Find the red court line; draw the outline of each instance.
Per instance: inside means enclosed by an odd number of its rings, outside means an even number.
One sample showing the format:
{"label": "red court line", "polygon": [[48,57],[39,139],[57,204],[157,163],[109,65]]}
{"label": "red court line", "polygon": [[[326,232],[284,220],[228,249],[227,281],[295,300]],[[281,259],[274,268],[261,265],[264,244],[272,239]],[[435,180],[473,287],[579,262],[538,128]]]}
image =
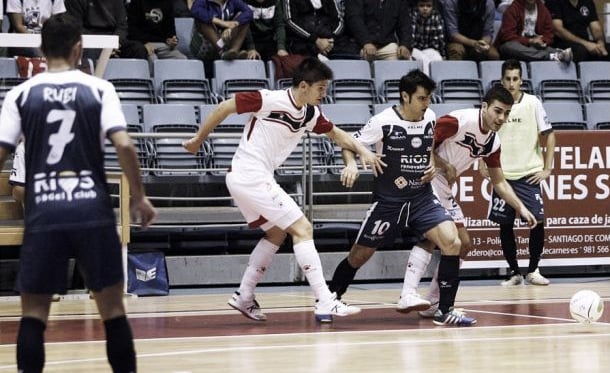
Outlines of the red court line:
{"label": "red court line", "polygon": [[[139,317],[130,319],[135,339],[160,338],[222,336],[235,336],[269,334],[386,330],[419,329],[439,328],[429,319],[420,318],[416,313],[405,315],[395,312],[394,308],[378,308],[376,309],[364,309],[362,313],[344,318],[337,317],[333,324],[320,324],[315,322],[312,312],[277,312],[267,313],[268,319],[265,323],[252,321],[238,314],[157,317]],[[468,307],[470,314],[478,319],[477,326],[506,326],[559,323],[563,319],[570,319],[567,302],[558,303],[479,305]],[[48,324],[45,341],[50,342],[104,340],[103,324],[97,319],[75,319],[73,320],[51,320]],[[0,344],[15,344],[18,321],[0,322]],[[607,311],[600,322],[610,322],[610,315]]]}

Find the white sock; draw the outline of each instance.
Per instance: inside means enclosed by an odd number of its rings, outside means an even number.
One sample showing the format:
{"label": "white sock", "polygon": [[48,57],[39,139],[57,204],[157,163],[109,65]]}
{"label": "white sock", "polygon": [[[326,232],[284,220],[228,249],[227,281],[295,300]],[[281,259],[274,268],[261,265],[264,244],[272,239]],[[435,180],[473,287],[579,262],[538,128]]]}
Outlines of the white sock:
{"label": "white sock", "polygon": [[248,265],[244,273],[239,289],[240,294],[243,299],[250,300],[253,298],[255,288],[264,275],[268,266],[272,263],[273,255],[278,251],[279,247],[263,238],[261,238],[250,255]]}
{"label": "white sock", "polygon": [[294,253],[298,264],[305,275],[308,282],[316,299],[322,301],[329,301],[332,296],[325,281],[322,267],[319,255],[315,248],[313,240],[308,240],[297,243],[293,247]]}
{"label": "white sock", "polygon": [[405,274],[401,296],[405,296],[409,294],[415,293],[423,275],[431,259],[432,254],[415,244],[412,249],[409,257]]}
{"label": "white sock", "polygon": [[[440,299],[440,289],[438,283],[438,264],[435,270],[434,274],[429,287],[428,294],[425,299],[432,301],[432,302],[437,301]],[[460,258],[460,269],[464,260]]]}
{"label": "white sock", "polygon": [[221,49],[223,48],[225,44],[223,39],[219,39],[216,43],[216,45],[219,46],[217,47]]}

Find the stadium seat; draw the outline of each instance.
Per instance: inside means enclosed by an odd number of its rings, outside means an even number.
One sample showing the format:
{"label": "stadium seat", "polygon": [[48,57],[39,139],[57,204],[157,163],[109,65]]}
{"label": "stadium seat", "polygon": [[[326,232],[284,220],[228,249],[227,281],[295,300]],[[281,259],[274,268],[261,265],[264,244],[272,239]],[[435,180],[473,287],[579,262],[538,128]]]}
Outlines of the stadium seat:
{"label": "stadium seat", "polygon": [[566,101],[564,102],[550,102],[543,102],[543,106],[547,114],[547,116],[554,129],[587,129],[587,124],[583,116],[583,108],[579,103]]}
{"label": "stadium seat", "polygon": [[581,86],[577,76],[576,65],[572,62],[568,64],[554,61],[534,61],[530,63],[530,74],[534,91],[541,97],[542,101],[561,101],[574,102],[583,104],[585,100]]}
{"label": "stadium seat", "polygon": [[461,103],[455,102],[457,103],[443,103],[431,104],[430,107],[436,114],[437,118],[447,114],[455,110],[465,109],[470,108],[474,108],[473,104],[465,103]]}
{"label": "stadium seat", "polygon": [[1,107],[7,92],[18,84],[22,83],[25,79],[18,77],[17,65],[15,59],[6,57],[0,57],[0,107]]}
{"label": "stadium seat", "polygon": [[387,108],[392,106],[396,104],[397,103],[385,103],[381,104],[377,104],[373,105],[373,115],[375,115],[381,112]]}
{"label": "stadium seat", "polygon": [[474,104],[479,104],[483,95],[482,81],[479,79],[477,63],[473,61],[462,61],[445,60],[441,61],[434,61],[430,63],[430,76],[437,84],[437,93],[443,102],[466,102]]}
{"label": "stadium seat", "polygon": [[155,88],[164,103],[181,103],[185,104],[198,105],[202,103],[213,104],[219,102],[212,90],[208,81],[205,77],[204,64],[199,60],[191,60],[163,59],[154,61],[154,76]]}
{"label": "stadium seat", "polygon": [[[139,110],[136,104],[122,104],[121,108],[126,120],[127,126],[127,131],[130,133],[143,133],[143,128],[140,119]],[[139,162],[141,168],[149,168],[149,144],[144,138],[132,138],[137,154]],[[118,159],[115,148],[108,138],[107,140],[106,138],[104,146],[105,151],[104,155],[105,167],[110,170],[119,170],[120,165]],[[142,170],[141,175],[145,176],[150,173],[146,170]]]}
{"label": "stadium seat", "polygon": [[371,116],[371,114],[367,105],[357,104],[322,104],[320,107],[325,116],[336,125],[346,131],[351,132],[358,130],[367,123]]}
{"label": "stadium seat", "polygon": [[585,110],[588,128],[591,129],[610,128],[610,117],[608,114],[608,102],[593,102],[585,104]]}
{"label": "stadium seat", "polygon": [[153,82],[151,78],[150,70],[148,61],[143,59],[128,59],[114,58],[109,60],[103,77],[114,85],[118,95],[122,103],[132,103],[140,105],[150,104],[157,102]]}
{"label": "stadium seat", "polygon": [[146,132],[157,133],[183,133],[188,135],[181,137],[161,137],[152,139],[155,165],[158,170],[153,171],[155,176],[191,176],[204,175],[206,171],[198,171],[208,166],[210,154],[209,144],[205,142],[198,153],[193,155],[185,151],[181,145],[182,141],[195,133],[199,128],[196,117],[195,108],[191,105],[169,104],[158,104],[154,105],[144,105],[143,110],[144,128]]}
{"label": "stadium seat", "polygon": [[192,36],[194,24],[194,19],[191,17],[177,17],[174,19],[176,34],[178,41],[177,49],[189,58],[191,58],[192,54],[190,50],[190,44]]}
{"label": "stadium seat", "polygon": [[[228,116],[215,128],[214,132],[243,132],[244,127],[247,123],[252,117],[252,113],[247,113],[237,114],[235,113]],[[216,107],[216,105],[199,105],[199,112],[200,118],[197,118],[201,124],[205,119]]]}
{"label": "stadium seat", "polygon": [[214,60],[214,69],[213,88],[217,95],[226,98],[231,97],[234,93],[242,91],[253,91],[263,89],[268,89],[270,86],[270,82],[266,75],[264,62],[257,60],[236,60],[232,61],[218,60]]}
{"label": "stadium seat", "polygon": [[367,61],[361,60],[329,60],[325,62],[333,72],[333,79],[330,83],[329,89],[329,93],[332,103],[358,103],[370,105],[380,102],[375,87],[375,83],[371,75],[370,65]]}
{"label": "stadium seat", "polygon": [[583,61],[578,63],[580,83],[583,89],[588,100],[592,102],[604,100],[610,100],[610,62],[606,61]]}
{"label": "stadium seat", "polygon": [[422,65],[421,61],[391,60],[375,60],[373,63],[373,74],[378,95],[386,101],[394,103],[399,101],[400,96],[398,91],[400,78],[413,69],[422,69]]}

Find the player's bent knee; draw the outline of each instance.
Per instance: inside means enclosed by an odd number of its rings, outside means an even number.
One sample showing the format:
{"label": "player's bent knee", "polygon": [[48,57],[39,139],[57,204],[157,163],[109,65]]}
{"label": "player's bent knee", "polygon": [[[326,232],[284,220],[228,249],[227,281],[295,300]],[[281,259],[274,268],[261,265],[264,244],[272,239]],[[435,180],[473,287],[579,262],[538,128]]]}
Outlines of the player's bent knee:
{"label": "player's bent knee", "polygon": [[363,246],[354,245],[350,251],[348,257],[348,261],[351,266],[355,268],[358,268],[365,264],[375,252],[375,249]]}

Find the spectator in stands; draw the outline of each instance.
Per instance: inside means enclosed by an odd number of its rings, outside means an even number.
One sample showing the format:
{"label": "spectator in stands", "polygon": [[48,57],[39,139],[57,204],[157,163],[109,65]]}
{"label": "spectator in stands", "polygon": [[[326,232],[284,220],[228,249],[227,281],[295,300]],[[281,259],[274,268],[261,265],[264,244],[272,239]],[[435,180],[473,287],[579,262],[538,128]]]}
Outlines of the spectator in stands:
{"label": "spectator in stands", "polygon": [[441,7],[437,0],[416,0],[415,5],[410,11],[412,29],[411,42],[412,49],[411,53],[413,58],[418,61],[422,61],[423,72],[429,75],[429,62],[442,60],[446,58],[446,46],[445,25]]}
{"label": "spectator in stands", "polygon": [[[0,170],[7,155],[14,148],[22,132],[25,138],[26,174],[25,230],[16,285],[21,297],[21,314],[16,348],[17,370],[23,372],[43,372],[45,360],[44,334],[48,319],[52,294],[66,291],[66,274],[69,256],[74,255],[81,264],[88,288],[92,290],[105,329],[107,358],[114,372],[136,372],[136,357],[131,329],[127,320],[123,300],[124,279],[119,238],[103,166],[103,152],[100,144],[107,135],[116,148],[130,189],[130,207],[146,227],[154,220],[156,212],[144,194],[135,150],[128,134],[117,94],[110,83],[84,74],[75,68],[82,52],[81,29],[69,16],[55,15],[44,22],[41,33],[41,50],[47,59],[49,72],[39,74],[9,91],[6,96],[0,116]],[[38,188],[36,179],[49,181],[50,188]],[[43,92],[54,92],[47,98]]]}
{"label": "spectator in stands", "polygon": [[[40,33],[42,26],[47,19],[53,15],[67,12],[64,4],[64,0],[8,0],[6,12],[10,20],[11,24],[12,32],[25,34]],[[21,56],[34,57],[42,55],[38,48],[10,48],[7,53],[12,56]]]}
{"label": "spectator in stands", "polygon": [[191,12],[195,20],[196,28],[203,39],[200,39],[200,43],[206,42],[211,44],[219,57],[226,60],[232,60],[238,58],[247,58],[247,52],[241,48],[246,37],[253,16],[252,11],[243,0],[195,0],[192,5]]}
{"label": "spectator in stands", "polygon": [[[502,127],[498,132],[502,145],[501,162],[504,175],[518,197],[534,215],[538,224],[530,229],[529,242],[529,265],[525,277],[528,284],[546,286],[551,282],[541,274],[538,267],[543,252],[545,239],[543,195],[540,183],[551,175],[553,167],[553,159],[556,142],[555,135],[541,101],[536,96],[521,92],[522,77],[521,64],[518,60],[506,60],[502,66],[501,84],[511,92],[515,101],[507,121],[508,125]],[[500,225],[500,238],[503,254],[509,265],[510,273],[508,278],[502,285],[520,285],[524,279],[520,271],[517,256],[517,248],[514,231],[515,209],[500,196],[495,187],[490,202],[489,219]],[[482,174],[487,177],[489,174],[485,167],[481,167]]]}
{"label": "spectator in stands", "polygon": [[286,23],[288,51],[292,54],[298,54],[308,56],[319,56],[331,58],[340,58],[351,55],[355,57],[356,51],[350,45],[349,37],[344,34],[344,24],[340,14],[339,5],[333,0],[283,0]]}
{"label": "spectator in stands", "polygon": [[500,57],[497,48],[492,44],[492,40],[494,31],[495,7],[493,0],[444,0],[444,13],[449,42],[448,47],[448,56],[450,60],[498,60]]}
{"label": "spectator in stands", "polygon": [[[128,36],[128,28],[126,10],[123,0],[69,0],[66,4],[67,11],[76,21],[82,28],[83,34],[106,35],[118,35],[119,39],[119,48],[113,52],[113,57],[124,58],[148,59],[148,55],[147,51],[142,42],[131,40]],[[101,50],[91,49],[84,49],[83,57],[97,60]]]}
{"label": "spectator in stands", "polygon": [[245,0],[247,4],[253,12],[253,20],[250,26],[250,35],[246,41],[247,48],[249,52],[248,58],[258,58],[267,61],[274,55],[284,56],[288,55],[286,44],[286,35],[283,6],[282,0]]}
{"label": "spectator in stands", "polygon": [[409,1],[405,0],[349,0],[345,3],[345,20],[348,33],[356,40],[361,58],[370,61],[378,59],[382,60],[411,59],[411,36],[412,32],[409,14]]}
{"label": "spectator in stands", "polygon": [[510,6],[503,12],[501,26],[494,44],[499,50],[502,58],[508,59],[512,58],[527,61],[548,60],[570,62],[572,58],[572,50],[568,48],[564,50],[553,48],[553,22],[549,11],[541,0],[514,0]]}
{"label": "spectator in stands", "polygon": [[156,59],[187,59],[187,57],[177,49],[178,41],[176,34],[175,23],[172,0],[131,0],[127,7],[128,27],[128,34],[132,40],[138,41],[144,44],[148,54],[148,58],[151,63]]}
{"label": "spectator in stands", "polygon": [[222,102],[208,115],[195,136],[182,144],[189,153],[197,153],[208,136],[227,116],[233,113],[254,113],[244,130],[242,139],[233,158],[230,172],[226,176],[226,184],[235,202],[251,227],[259,227],[265,231],[265,236],[258,242],[251,255],[239,289],[229,300],[229,305],[247,317],[257,321],[267,320],[254,296],[255,288],[270,264],[274,255],[289,234],[292,238],[294,254],[299,265],[308,281],[317,300],[314,313],[318,322],[331,322],[334,316],[346,316],[360,312],[359,308],[347,305],[336,299],[336,295],[330,292],[326,284],[319,256],[314,245],[312,226],[295,201],[279,185],[274,178],[275,169],[279,167],[302,140],[302,136],[308,131],[327,135],[340,146],[358,153],[365,169],[369,164],[377,175],[384,164],[381,159],[342,130],[332,124],[320,111],[320,103],[326,94],[329,81],[334,77],[329,67],[316,58],[310,57],[303,60],[294,73],[292,88],[285,90],[265,90],[237,93],[235,97]]}
{"label": "spectator in stands", "polygon": [[191,17],[191,11],[190,11],[192,4],[194,0],[172,0],[174,9],[174,16],[177,17]]}
{"label": "spectator in stands", "polygon": [[608,53],[610,46],[605,40],[603,27],[598,17],[595,4],[592,0],[547,0],[545,4],[551,13],[555,37],[553,46],[557,48],[571,48],[573,55],[573,60],[577,62],[591,60],[610,60],[610,56]]}

